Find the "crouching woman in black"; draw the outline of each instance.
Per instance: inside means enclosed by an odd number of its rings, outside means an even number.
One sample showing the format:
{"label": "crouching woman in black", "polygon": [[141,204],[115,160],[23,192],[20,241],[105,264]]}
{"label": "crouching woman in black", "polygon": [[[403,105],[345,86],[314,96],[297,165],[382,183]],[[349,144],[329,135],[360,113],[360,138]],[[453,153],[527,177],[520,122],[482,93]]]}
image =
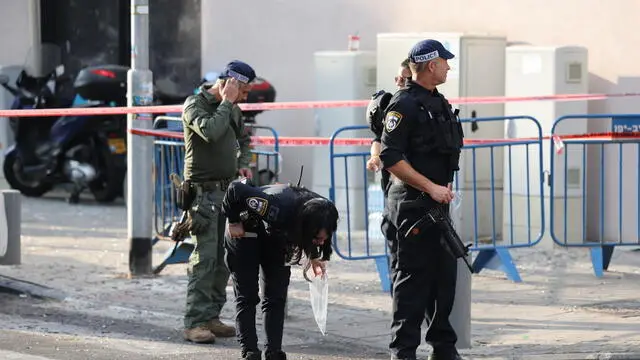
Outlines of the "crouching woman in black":
{"label": "crouching woman in black", "polygon": [[228,218],[228,230],[225,237],[226,261],[231,274],[235,292],[237,337],[241,345],[242,359],[261,360],[256,331],[256,306],[259,301],[258,273],[261,268],[261,281],[263,292],[262,306],[264,329],[266,335],[265,360],[287,360],[282,348],[282,343],[286,297],[290,279],[290,265],[299,265],[305,257],[304,272],[311,266],[316,276],[322,275],[332,252],[331,239],[337,227],[338,211],[331,201],[305,188],[282,184],[254,187],[241,180],[232,182],[226,192],[222,205],[222,214]]}

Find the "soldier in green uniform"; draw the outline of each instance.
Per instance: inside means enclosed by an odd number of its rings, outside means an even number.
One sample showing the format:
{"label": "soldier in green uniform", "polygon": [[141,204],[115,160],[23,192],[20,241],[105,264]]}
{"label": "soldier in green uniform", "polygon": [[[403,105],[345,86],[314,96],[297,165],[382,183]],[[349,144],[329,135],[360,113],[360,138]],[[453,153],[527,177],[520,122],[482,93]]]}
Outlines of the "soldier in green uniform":
{"label": "soldier in green uniform", "polygon": [[195,198],[188,212],[191,236],[195,244],[195,248],[189,259],[189,278],[186,307],[184,319],[184,336],[186,340],[198,343],[213,343],[216,337],[235,337],[235,328],[220,321],[219,315],[226,301],[226,288],[230,274],[225,264],[223,241],[225,226],[225,218],[220,215],[220,207],[226,190],[230,182],[239,176],[251,178],[252,174],[249,168],[250,154],[249,149],[250,137],[244,127],[238,102],[245,100],[255,77],[255,72],[248,64],[238,61],[232,61],[227,65],[214,85],[208,84],[203,85],[200,92],[187,98],[183,107],[182,119],[184,127],[185,156],[184,179],[189,181]]}

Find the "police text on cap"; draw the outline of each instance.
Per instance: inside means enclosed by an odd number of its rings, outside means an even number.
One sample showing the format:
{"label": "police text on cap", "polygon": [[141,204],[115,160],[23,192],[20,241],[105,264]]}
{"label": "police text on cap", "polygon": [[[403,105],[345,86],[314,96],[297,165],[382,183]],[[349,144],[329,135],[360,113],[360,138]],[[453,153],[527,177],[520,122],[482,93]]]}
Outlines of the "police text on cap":
{"label": "police text on cap", "polygon": [[439,52],[436,50],[426,54],[413,56],[413,59],[414,63],[420,63],[429,61],[439,57]]}
{"label": "police text on cap", "polygon": [[227,72],[229,76],[234,78],[239,81],[243,83],[247,83],[249,82],[249,78],[235,71],[229,69]]}

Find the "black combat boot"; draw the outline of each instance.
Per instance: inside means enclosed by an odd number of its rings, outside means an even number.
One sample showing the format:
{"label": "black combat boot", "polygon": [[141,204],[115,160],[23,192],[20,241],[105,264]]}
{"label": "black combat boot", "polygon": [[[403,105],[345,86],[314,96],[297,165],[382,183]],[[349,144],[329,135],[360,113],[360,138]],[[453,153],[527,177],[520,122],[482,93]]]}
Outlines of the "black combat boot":
{"label": "black combat boot", "polygon": [[262,355],[260,351],[248,351],[250,352],[243,353],[242,356],[242,360],[262,360]]}
{"label": "black combat boot", "polygon": [[270,352],[272,351],[265,352],[265,360],[287,360],[286,354],[283,351],[279,350],[281,351]]}
{"label": "black combat boot", "polygon": [[455,348],[452,350],[444,350],[440,351],[436,350],[429,356],[428,360],[464,360],[459,354]]}

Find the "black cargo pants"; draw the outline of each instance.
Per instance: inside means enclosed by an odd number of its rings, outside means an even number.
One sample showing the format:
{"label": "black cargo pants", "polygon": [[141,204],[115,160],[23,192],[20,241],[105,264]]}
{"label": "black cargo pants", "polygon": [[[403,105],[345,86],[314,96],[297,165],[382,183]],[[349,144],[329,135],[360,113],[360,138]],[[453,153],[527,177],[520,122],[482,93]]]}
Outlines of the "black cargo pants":
{"label": "black cargo pants", "polygon": [[258,339],[256,329],[256,307],[260,301],[258,278],[259,273],[263,292],[262,307],[264,327],[266,335],[265,354],[276,353],[281,350],[285,312],[285,306],[290,278],[290,266],[285,266],[285,259],[283,247],[279,245],[282,240],[273,238],[261,231],[257,237],[246,237],[234,240],[225,234],[225,247],[226,251],[225,260],[230,271],[234,289],[236,310],[236,330],[243,354],[250,351],[258,352]]}
{"label": "black cargo pants", "polygon": [[435,353],[447,356],[454,351],[457,337],[449,319],[454,304],[457,273],[457,260],[445,251],[440,242],[441,234],[437,228],[433,227],[425,234],[411,238],[405,238],[401,225],[403,221],[416,221],[421,214],[410,214],[394,213],[397,203],[402,200],[404,194],[394,194],[391,190],[388,204],[390,217],[399,229],[397,233],[396,268],[394,276],[393,299],[392,339],[390,349],[393,357],[399,359],[415,358],[417,349],[421,341],[421,324],[426,319],[429,325],[424,340],[433,347]]}

